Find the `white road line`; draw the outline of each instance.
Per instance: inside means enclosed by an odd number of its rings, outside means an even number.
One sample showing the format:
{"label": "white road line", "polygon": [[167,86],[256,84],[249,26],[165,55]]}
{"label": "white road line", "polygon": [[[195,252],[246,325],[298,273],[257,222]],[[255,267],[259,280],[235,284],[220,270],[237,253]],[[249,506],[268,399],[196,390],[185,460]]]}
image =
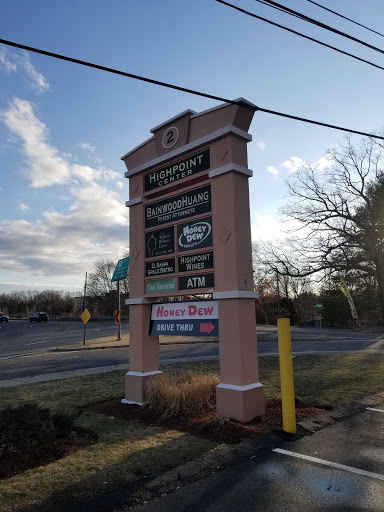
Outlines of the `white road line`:
{"label": "white road line", "polygon": [[28,353],[17,354],[8,356],[0,357],[0,360],[7,360],[11,359],[18,358],[30,355],[33,353],[29,352],[26,352]]}
{"label": "white road line", "polygon": [[276,448],[271,451],[278,453],[305,460],[319,464],[343,470],[360,475],[367,476],[376,479],[384,481],[384,475],[360,469],[349,466],[344,465],[321,459],[297,453],[277,448]]}
{"label": "white road line", "polygon": [[367,411],[368,410],[379,412],[384,413],[384,410],[380,409],[367,407]]}
{"label": "white road line", "polygon": [[37,344],[48,343],[49,341],[50,340],[47,340],[43,341],[29,343],[26,343],[25,346],[35,345]]}

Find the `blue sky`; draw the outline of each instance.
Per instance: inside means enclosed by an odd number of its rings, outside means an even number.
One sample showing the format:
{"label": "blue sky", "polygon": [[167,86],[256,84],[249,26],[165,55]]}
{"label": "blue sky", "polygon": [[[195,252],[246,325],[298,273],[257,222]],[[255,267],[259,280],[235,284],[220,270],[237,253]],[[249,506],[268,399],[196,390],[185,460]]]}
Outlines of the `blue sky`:
{"label": "blue sky", "polygon": [[[188,108],[198,112],[217,106],[218,102],[0,45],[0,291],[56,289],[81,292],[85,274],[97,259],[118,259],[129,246],[129,212],[125,205],[128,195],[128,180],[124,177],[125,167],[120,157],[148,138],[151,129]],[[384,96],[383,91],[384,72],[252,18],[211,0],[110,0],[68,0],[62,3],[43,0],[1,0],[0,38],[231,99],[243,97],[261,107],[368,132],[383,129]],[[257,112],[250,129],[254,140],[248,145],[249,167],[255,172],[250,184],[252,237],[264,239],[279,235],[279,226],[276,220],[278,209],[284,202],[285,182],[303,162],[318,163],[319,172],[326,163],[324,151],[343,141],[343,133]],[[236,0],[236,5],[384,66],[384,56],[354,43],[250,0]],[[318,0],[322,4],[381,32],[384,4],[381,0],[362,2],[358,0]],[[286,5],[384,49],[384,38],[344,21],[304,0],[280,1]]]}

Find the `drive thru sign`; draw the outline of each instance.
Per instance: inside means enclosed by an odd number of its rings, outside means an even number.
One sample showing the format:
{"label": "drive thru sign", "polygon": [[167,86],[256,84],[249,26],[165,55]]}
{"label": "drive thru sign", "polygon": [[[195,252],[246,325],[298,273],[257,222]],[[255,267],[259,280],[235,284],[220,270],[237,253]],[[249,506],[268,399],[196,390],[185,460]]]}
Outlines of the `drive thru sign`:
{"label": "drive thru sign", "polygon": [[160,304],[153,304],[151,315],[151,335],[169,335],[200,336],[218,336],[218,301],[205,301],[189,302],[180,302]]}

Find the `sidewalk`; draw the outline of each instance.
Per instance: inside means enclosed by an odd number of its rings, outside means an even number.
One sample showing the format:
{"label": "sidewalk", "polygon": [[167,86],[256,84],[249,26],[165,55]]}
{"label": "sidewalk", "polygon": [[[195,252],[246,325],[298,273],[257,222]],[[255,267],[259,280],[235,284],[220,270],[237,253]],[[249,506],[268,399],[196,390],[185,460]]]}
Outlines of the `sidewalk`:
{"label": "sidewalk", "polygon": [[296,441],[286,442],[272,434],[255,441],[248,441],[212,456],[200,459],[198,464],[194,461],[162,475],[130,497],[127,505],[137,512],[201,512],[230,512],[240,510],[247,512],[341,512],[382,512],[384,500],[384,457],[383,448],[384,392],[345,407],[324,413],[300,425],[312,433]]}
{"label": "sidewalk", "polygon": [[[71,370],[40,375],[36,375],[32,377],[17,378],[0,381],[0,388],[6,388],[35,383],[52,381],[69,378],[97,374],[120,370],[128,370],[129,365],[128,360],[126,363],[108,366],[89,368]],[[86,340],[83,347],[80,342],[63,347],[48,349],[49,352],[74,352],[94,350],[129,348],[129,332],[121,335],[121,340],[117,340],[116,335],[108,336],[100,338]],[[214,343],[218,342],[218,338],[207,337],[189,338],[173,336],[160,336],[160,345],[198,343]],[[178,359],[174,359],[173,362],[182,362]],[[201,356],[203,360],[211,357]]]}
{"label": "sidewalk", "polygon": [[[50,351],[57,351],[61,352],[70,351],[86,350],[101,349],[124,348],[129,347],[129,342],[130,336],[128,332],[121,335],[121,339],[119,341],[116,335],[86,340],[83,347],[80,342],[75,344],[70,345],[63,347],[58,347]],[[201,343],[217,343],[219,338],[211,337],[196,337],[174,336],[159,336],[159,345],[178,344]]]}

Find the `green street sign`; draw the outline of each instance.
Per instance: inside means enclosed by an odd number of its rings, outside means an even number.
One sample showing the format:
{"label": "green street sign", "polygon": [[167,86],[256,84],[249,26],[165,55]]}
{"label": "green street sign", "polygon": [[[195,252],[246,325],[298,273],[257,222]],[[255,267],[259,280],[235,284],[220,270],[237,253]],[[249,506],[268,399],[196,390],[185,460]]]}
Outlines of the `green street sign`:
{"label": "green street sign", "polygon": [[113,278],[112,276],[111,282],[122,280],[127,278],[127,275],[129,264],[130,257],[126,257],[126,258],[119,260],[114,271]]}

